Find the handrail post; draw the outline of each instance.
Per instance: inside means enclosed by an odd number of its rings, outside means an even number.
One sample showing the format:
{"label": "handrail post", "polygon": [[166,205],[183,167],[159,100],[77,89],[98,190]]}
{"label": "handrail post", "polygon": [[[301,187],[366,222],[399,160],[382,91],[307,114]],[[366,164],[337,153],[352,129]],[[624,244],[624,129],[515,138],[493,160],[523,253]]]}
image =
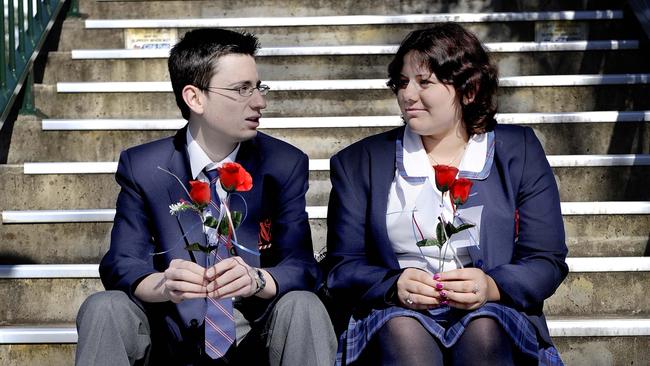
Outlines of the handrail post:
{"label": "handrail post", "polygon": [[[6,67],[7,63],[5,51],[6,46],[5,43],[4,31],[5,27],[4,13],[0,18],[0,30],[2,30],[0,40],[0,90],[4,91],[7,85],[7,72]],[[2,8],[4,12],[4,0],[0,0],[0,8]]]}
{"label": "handrail post", "polygon": [[8,0],[8,28],[7,26],[8,33],[8,60],[7,65],[9,66],[9,70],[8,70],[11,74],[15,73],[16,65],[16,61],[15,57],[16,53],[15,36],[15,22],[14,15],[15,17],[14,4],[14,0]]}
{"label": "handrail post", "polygon": [[71,0],[70,2],[70,6],[67,15],[71,17],[80,17],[79,6],[79,1],[77,0]]}
{"label": "handrail post", "polygon": [[26,61],[25,60],[26,43],[25,30],[24,7],[24,1],[20,0],[18,2],[18,44],[18,52],[17,56],[20,57],[21,63]]}

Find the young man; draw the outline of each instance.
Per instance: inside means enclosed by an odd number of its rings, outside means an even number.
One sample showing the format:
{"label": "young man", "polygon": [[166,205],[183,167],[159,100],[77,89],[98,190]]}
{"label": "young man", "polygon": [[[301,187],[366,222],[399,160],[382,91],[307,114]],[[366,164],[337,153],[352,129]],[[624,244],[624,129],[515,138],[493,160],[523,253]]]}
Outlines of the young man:
{"label": "young man", "polygon": [[[202,29],[189,32],[171,51],[168,63],[171,80],[177,103],[188,125],[172,137],[128,149],[121,154],[116,179],[120,186],[110,249],[99,265],[102,282],[108,291],[92,295],[81,307],[77,320],[78,332],[77,365],[115,365],[141,363],[156,365],[248,364],[295,365],[331,365],[335,361],[336,341],[327,313],[313,292],[321,276],[313,256],[305,199],[308,183],[308,160],[305,154],[292,146],[256,131],[269,87],[260,83],[254,58],[259,43],[253,35],[218,29]],[[206,236],[197,215],[190,211],[171,216],[169,206],[181,199],[190,200],[184,188],[191,180],[214,181],[217,169],[226,162],[239,162],[252,176],[253,188],[230,201],[231,211],[245,211],[245,218],[236,232],[239,246],[235,254],[208,265],[204,252],[187,252],[184,246],[197,242],[206,245]],[[211,195],[223,198],[226,193],[217,183]],[[179,181],[162,168],[178,176]]]}

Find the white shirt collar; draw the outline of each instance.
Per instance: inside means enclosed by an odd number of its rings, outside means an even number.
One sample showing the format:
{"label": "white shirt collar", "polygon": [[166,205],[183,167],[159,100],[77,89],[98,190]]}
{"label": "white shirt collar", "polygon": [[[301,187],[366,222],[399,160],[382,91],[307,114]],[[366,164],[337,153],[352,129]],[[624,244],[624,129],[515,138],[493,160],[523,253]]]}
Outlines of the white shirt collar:
{"label": "white shirt collar", "polygon": [[[425,150],[420,136],[412,131],[407,124],[405,128],[403,142],[403,164],[406,175],[413,177],[425,177],[431,175],[431,170],[430,163]],[[488,146],[487,134],[475,134],[470,137],[467,145],[465,153],[459,166],[459,171],[474,173],[479,173],[485,168]]]}
{"label": "white shirt collar", "polygon": [[186,136],[187,146],[187,150],[191,168],[192,175],[192,179],[197,179],[197,178],[204,168],[207,170],[215,169],[227,162],[234,162],[241,145],[239,142],[231,153],[219,162],[213,162],[208,156],[191,134],[190,129],[187,128]]}

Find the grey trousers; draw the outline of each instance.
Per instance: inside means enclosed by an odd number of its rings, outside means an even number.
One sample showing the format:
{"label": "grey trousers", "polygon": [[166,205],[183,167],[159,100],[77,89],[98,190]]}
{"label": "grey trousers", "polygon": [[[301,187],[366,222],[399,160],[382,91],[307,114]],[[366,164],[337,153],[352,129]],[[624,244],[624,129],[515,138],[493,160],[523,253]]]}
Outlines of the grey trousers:
{"label": "grey trousers", "polygon": [[[92,365],[97,366],[148,365],[151,347],[151,329],[145,313],[121,291],[104,291],[92,295],[82,304],[77,317],[78,340],[76,354],[76,366]],[[334,364],[337,346],[337,342],[331,322],[323,305],[314,293],[303,291],[294,291],[286,294],[277,301],[262,333],[266,335],[265,343],[270,366],[330,366]],[[248,323],[241,314],[235,311],[237,343],[241,341],[251,329]]]}

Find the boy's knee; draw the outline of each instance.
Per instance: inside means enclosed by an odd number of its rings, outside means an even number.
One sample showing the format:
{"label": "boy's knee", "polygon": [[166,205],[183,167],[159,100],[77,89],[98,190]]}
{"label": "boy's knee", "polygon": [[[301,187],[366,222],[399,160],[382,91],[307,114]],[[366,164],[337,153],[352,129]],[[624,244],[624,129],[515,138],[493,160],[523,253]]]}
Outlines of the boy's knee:
{"label": "boy's knee", "polygon": [[77,323],[86,318],[98,319],[100,317],[109,317],[115,314],[124,313],[124,308],[129,307],[129,303],[131,301],[126,294],[120,291],[102,291],[90,295],[82,304],[78,312],[77,319]]}
{"label": "boy's knee", "polygon": [[318,297],[314,293],[307,291],[291,291],[282,296],[278,301],[276,308],[279,313],[286,312],[292,314],[292,316],[307,317],[317,315],[327,315],[326,309]]}

